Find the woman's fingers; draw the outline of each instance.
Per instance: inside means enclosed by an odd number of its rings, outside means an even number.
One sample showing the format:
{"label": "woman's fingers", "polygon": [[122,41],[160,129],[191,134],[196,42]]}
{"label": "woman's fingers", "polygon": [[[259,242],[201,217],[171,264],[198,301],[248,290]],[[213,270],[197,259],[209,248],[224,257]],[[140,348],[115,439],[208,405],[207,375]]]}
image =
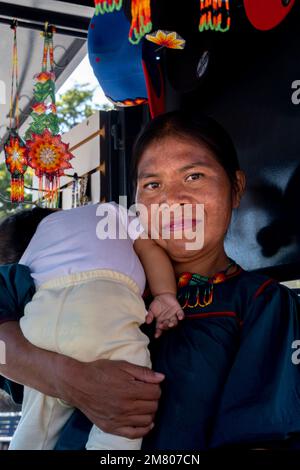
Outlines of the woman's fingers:
{"label": "woman's fingers", "polygon": [[159,384],[164,378],[164,374],[159,374],[146,367],[141,367],[124,361],[102,360],[91,363],[81,363],[68,358],[69,366],[62,378],[65,382],[63,392],[58,396],[82,411],[95,425],[109,433],[115,434],[117,429],[136,427],[148,428],[134,433],[139,437],[149,431],[148,426],[153,421],[161,393]]}
{"label": "woman's fingers", "polygon": [[127,419],[119,421],[103,419],[99,420],[94,414],[90,415],[86,411],[86,415],[90,420],[92,422],[104,432],[109,434],[118,435],[129,438],[139,438],[143,437],[153,428],[154,424],[153,420],[154,416],[148,415],[140,415],[131,416]]}
{"label": "woman's fingers", "polygon": [[96,409],[92,413],[87,409],[82,409],[82,410],[90,420],[104,431],[115,434],[114,430],[121,427],[148,427],[153,423],[158,406],[157,401],[143,401],[141,400],[137,401],[133,404],[129,401],[123,406],[124,414],[121,416],[112,416],[109,418],[98,418]]}
{"label": "woman's fingers", "polygon": [[128,416],[128,421],[130,425],[136,425],[137,427],[138,423],[134,421],[133,422],[135,416],[144,416],[146,415],[151,416],[152,420],[156,413],[158,408],[158,402],[156,401],[144,401],[140,400],[135,403],[135,404],[131,409],[127,416]]}
{"label": "woman's fingers", "polygon": [[122,370],[128,373],[131,377],[141,381],[144,382],[151,384],[158,384],[163,381],[165,377],[162,373],[158,373],[146,367],[135,365],[131,363],[124,361],[118,361]]}

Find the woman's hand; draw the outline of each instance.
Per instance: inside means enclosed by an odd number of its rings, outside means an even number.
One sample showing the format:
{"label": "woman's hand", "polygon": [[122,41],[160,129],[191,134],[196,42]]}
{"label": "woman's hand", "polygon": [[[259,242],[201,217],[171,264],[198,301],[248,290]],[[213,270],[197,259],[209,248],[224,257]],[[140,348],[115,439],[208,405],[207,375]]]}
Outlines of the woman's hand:
{"label": "woman's hand", "polygon": [[159,384],[164,378],[163,374],[158,374],[147,368],[134,365],[124,361],[99,360],[92,363],[82,363],[68,358],[64,361],[60,360],[63,356],[57,355],[56,363],[58,395],[70,404],[79,409],[95,424],[105,432],[120,435],[131,439],[145,436],[153,428],[153,422],[161,392]]}
{"label": "woman's hand", "polygon": [[17,322],[10,321],[0,325],[0,340],[6,344],[6,364],[0,365],[0,373],[14,381],[36,389],[47,395],[59,398],[80,409],[90,420],[104,431],[109,433],[121,435],[128,438],[136,438],[145,436],[152,427],[153,419],[157,409],[160,392],[159,384],[165,377],[146,368],[137,366],[121,361],[100,360],[92,363],[83,363],[64,356],[35,347],[25,339]]}

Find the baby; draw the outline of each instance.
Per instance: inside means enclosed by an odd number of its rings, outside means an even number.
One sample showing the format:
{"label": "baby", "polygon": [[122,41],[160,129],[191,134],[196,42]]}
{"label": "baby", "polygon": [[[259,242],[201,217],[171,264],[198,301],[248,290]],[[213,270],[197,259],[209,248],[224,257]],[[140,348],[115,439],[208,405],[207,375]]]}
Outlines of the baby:
{"label": "baby", "polygon": [[[116,203],[105,203],[97,205],[90,205],[66,211],[55,211],[49,215],[49,210],[35,209],[12,216],[0,225],[0,241],[5,238],[5,233],[16,231],[27,233],[30,225],[33,236],[23,248],[24,254],[15,261],[11,255],[7,262],[18,262],[29,267],[36,286],[36,293],[31,302],[27,304],[20,326],[25,337],[35,346],[62,354],[84,362],[90,362],[100,359],[125,360],[141,366],[151,367],[147,338],[138,327],[143,323],[156,318],[156,336],[160,335],[163,329],[174,326],[185,316],[176,299],[176,279],[171,262],[164,250],[148,237],[138,219]],[[50,397],[25,386],[21,419],[9,449],[53,449],[64,425],[74,409],[57,398]],[[138,450],[141,446],[141,439],[130,439],[108,434],[93,426],[86,446],[87,450]],[[145,273],[154,299],[147,314],[142,297],[146,283]],[[6,237],[6,242],[0,246],[11,254],[14,248],[14,237]],[[5,253],[0,253],[0,258],[5,260]],[[21,254],[19,245],[16,249]]]}

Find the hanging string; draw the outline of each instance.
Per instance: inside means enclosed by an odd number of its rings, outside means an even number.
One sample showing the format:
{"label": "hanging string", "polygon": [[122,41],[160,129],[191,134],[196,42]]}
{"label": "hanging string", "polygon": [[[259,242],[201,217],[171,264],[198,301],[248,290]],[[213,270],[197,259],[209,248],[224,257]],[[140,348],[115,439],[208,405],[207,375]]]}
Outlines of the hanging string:
{"label": "hanging string", "polygon": [[54,55],[53,38],[54,28],[52,25],[50,31],[48,22],[45,22],[44,33],[43,31],[42,35],[44,38],[44,48],[43,52],[42,69],[43,72],[47,72],[48,68],[48,56],[49,58],[49,68],[50,72],[53,72],[54,68]]}
{"label": "hanging string", "polygon": [[79,206],[80,205],[79,200],[79,181],[78,183],[79,178],[77,173],[75,173],[73,178],[72,187],[72,208],[75,208]]}
{"label": "hanging string", "polygon": [[81,180],[80,183],[80,188],[79,205],[82,206],[88,204],[89,200],[87,196],[87,189],[89,178],[89,176],[88,175],[84,175]]}
{"label": "hanging string", "polygon": [[[6,139],[3,145],[4,149],[6,167],[11,176],[11,203],[21,203],[24,199],[24,175],[27,169],[27,151],[25,143],[20,137],[18,133],[19,123],[19,81],[17,38],[17,22],[15,19],[11,26],[13,33],[13,45],[12,62],[11,85],[10,106],[9,119],[9,131]],[[14,96],[15,98],[15,109],[14,106]]]}
{"label": "hanging string", "polygon": [[[15,126],[17,130],[19,127],[19,92],[18,69],[18,61],[17,38],[17,22],[18,21],[14,20],[11,27],[14,33],[13,42],[13,47],[12,70],[12,81],[11,85],[10,108],[10,129],[14,128],[13,127],[13,119],[15,119]],[[15,109],[15,118],[13,115],[13,105],[14,95],[16,100]]]}

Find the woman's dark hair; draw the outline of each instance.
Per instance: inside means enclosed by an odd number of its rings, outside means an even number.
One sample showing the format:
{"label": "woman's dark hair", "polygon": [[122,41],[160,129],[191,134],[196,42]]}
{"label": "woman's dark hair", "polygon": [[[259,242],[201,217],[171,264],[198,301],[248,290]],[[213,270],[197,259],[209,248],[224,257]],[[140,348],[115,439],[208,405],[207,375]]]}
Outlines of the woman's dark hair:
{"label": "woman's dark hair", "polygon": [[133,148],[132,165],[132,178],[135,194],[137,179],[139,162],[143,154],[149,145],[154,141],[168,136],[187,137],[206,145],[213,153],[216,159],[226,172],[233,188],[235,188],[236,178],[236,171],[240,169],[237,153],[235,147],[231,138],[225,129],[212,118],[199,113],[184,111],[175,111],[160,115],[149,122],[137,138]]}
{"label": "woman's dark hair", "polygon": [[2,221],[0,223],[0,265],[7,264],[16,263],[20,260],[36,230],[40,222],[46,217],[55,211],[54,209],[41,208],[37,207],[30,210],[26,210],[18,212],[17,213],[7,217]]}

